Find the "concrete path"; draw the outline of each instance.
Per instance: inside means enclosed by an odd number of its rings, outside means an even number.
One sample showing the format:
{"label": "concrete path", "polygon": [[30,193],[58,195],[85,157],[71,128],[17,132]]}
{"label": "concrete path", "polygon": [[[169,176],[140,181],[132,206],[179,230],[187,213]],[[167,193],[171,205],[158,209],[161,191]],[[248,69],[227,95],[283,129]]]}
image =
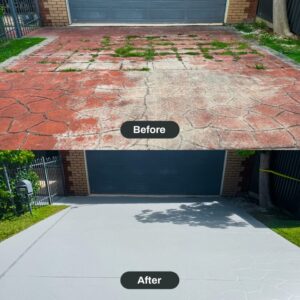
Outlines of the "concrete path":
{"label": "concrete path", "polygon": [[[155,299],[196,300],[300,300],[300,249],[274,233],[252,218],[240,208],[236,207],[229,200],[196,198],[103,198],[91,197],[69,199],[69,203],[73,203],[71,208],[52,217],[5,241],[0,244],[0,299],[11,300],[19,299],[28,300],[79,300],[86,299],[125,300]],[[141,291],[124,289],[120,284],[120,276],[127,271],[174,271],[180,276],[180,284],[176,289],[160,291],[147,290]]]}
{"label": "concrete path", "polygon": [[[263,49],[258,49],[233,31],[222,27],[181,27],[108,27],[44,29],[34,32],[36,36],[57,37],[51,43],[16,61],[0,73],[0,143],[2,149],[185,149],[225,149],[248,148],[271,149],[300,147],[300,69]],[[176,139],[166,141],[158,140],[128,140],[122,137],[120,130],[121,124],[129,120],[153,120],[176,121],[182,130]]]}

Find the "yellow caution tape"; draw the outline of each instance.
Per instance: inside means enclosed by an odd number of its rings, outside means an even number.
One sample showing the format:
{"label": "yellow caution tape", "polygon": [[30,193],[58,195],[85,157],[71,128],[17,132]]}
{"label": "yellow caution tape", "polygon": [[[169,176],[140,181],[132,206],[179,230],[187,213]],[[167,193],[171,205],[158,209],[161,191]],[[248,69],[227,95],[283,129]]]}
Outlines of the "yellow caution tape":
{"label": "yellow caution tape", "polygon": [[289,176],[278,172],[272,170],[268,170],[260,169],[260,172],[269,173],[270,173],[277,176],[287,179],[295,181],[300,183],[300,179]]}

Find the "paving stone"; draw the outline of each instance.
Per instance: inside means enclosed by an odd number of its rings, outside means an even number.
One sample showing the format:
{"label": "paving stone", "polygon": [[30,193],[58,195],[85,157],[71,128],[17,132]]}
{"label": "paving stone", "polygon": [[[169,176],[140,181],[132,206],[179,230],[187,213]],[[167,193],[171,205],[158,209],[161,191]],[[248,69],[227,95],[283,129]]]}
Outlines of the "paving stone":
{"label": "paving stone", "polygon": [[30,131],[31,132],[36,134],[45,135],[53,135],[60,134],[66,132],[67,128],[67,126],[65,123],[59,122],[50,121],[46,121],[42,123],[31,128]]}
{"label": "paving stone", "polygon": [[0,111],[0,117],[9,117],[13,118],[15,117],[19,117],[25,114],[27,111],[25,107],[23,105],[19,104],[15,103],[17,104],[13,104],[1,110]]}
{"label": "paving stone", "polygon": [[[40,150],[51,149],[55,149],[57,141],[55,137],[51,135],[37,135],[29,134],[27,138],[25,143],[23,144],[22,149],[33,150],[31,149]],[[67,147],[65,148],[60,148],[63,149],[70,149]]]}
{"label": "paving stone", "polygon": [[27,106],[32,113],[40,113],[52,111],[57,109],[58,107],[56,103],[50,100],[46,99],[47,100],[41,100],[34,102],[30,102]]}
{"label": "paving stone", "polygon": [[27,115],[19,119],[14,120],[9,130],[9,132],[15,133],[18,132],[23,132],[40,123],[45,120],[44,116],[41,114],[27,114]]}
{"label": "paving stone", "polygon": [[255,137],[259,145],[261,145],[261,148],[267,148],[263,146],[268,144],[268,148],[273,148],[276,144],[276,147],[283,148],[294,148],[295,146],[295,141],[291,135],[287,135],[285,131],[286,130],[275,130],[273,131],[269,131],[257,132],[255,133]]}
{"label": "paving stone", "polygon": [[285,111],[276,117],[276,119],[277,121],[285,126],[293,126],[300,125],[300,114],[298,113],[294,113]]}
{"label": "paving stone", "polygon": [[86,70],[90,64],[91,63],[84,63],[78,62],[76,63],[66,63],[57,68],[56,71],[73,70]]}
{"label": "paving stone", "polygon": [[170,60],[172,59],[165,59],[167,60],[153,61],[153,68],[156,70],[181,70],[185,69],[185,67],[182,62],[181,62],[176,59]]}
{"label": "paving stone", "polygon": [[0,134],[4,134],[8,132],[9,127],[12,122],[12,119],[10,118],[1,118],[0,121]]}
{"label": "paving stone", "polygon": [[281,126],[278,122],[275,122],[272,118],[265,116],[262,119],[261,115],[254,114],[250,114],[245,117],[245,119],[249,125],[256,130],[262,130],[277,129],[282,128],[282,124]]}
{"label": "paving stone", "polygon": [[88,68],[90,70],[119,70],[121,67],[121,63],[109,62],[94,62],[90,64]]}

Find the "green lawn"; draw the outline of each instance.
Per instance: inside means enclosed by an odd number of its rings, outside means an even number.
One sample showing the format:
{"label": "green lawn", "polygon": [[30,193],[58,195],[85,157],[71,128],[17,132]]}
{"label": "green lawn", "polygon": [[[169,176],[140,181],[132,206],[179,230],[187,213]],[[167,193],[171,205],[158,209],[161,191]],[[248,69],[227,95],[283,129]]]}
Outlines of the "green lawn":
{"label": "green lawn", "polygon": [[25,214],[18,217],[14,217],[0,221],[0,242],[21,231],[42,220],[68,207],[64,205],[52,205],[50,206],[44,206],[37,208],[33,208],[33,215],[31,216],[29,212],[25,213]]}
{"label": "green lawn", "polygon": [[15,56],[19,54],[23,51],[45,40],[45,38],[33,37],[26,37],[28,38],[23,38],[19,39],[4,41],[0,41],[0,63],[6,60],[11,57]]}
{"label": "green lawn", "polygon": [[292,38],[287,38],[281,37],[272,33],[263,23],[256,23],[252,24],[239,24],[234,27],[241,32],[246,39],[258,41],[260,45],[268,47],[288,57],[298,63],[300,63],[300,39]]}
{"label": "green lawn", "polygon": [[252,214],[255,218],[264,224],[275,232],[296,245],[300,247],[300,220],[295,220],[288,216],[274,212],[270,213],[266,213],[256,212]]}

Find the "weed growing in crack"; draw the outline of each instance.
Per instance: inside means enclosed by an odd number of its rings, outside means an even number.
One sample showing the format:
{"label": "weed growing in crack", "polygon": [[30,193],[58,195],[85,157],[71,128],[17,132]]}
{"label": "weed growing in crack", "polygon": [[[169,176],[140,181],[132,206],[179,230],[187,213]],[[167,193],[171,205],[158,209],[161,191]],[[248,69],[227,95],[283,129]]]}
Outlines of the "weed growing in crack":
{"label": "weed growing in crack", "polygon": [[216,40],[214,40],[210,45],[216,49],[224,49],[228,47],[229,45],[229,43],[223,42]]}
{"label": "weed growing in crack", "polygon": [[156,42],[155,45],[162,46],[172,46],[175,44],[173,42],[167,41],[158,41],[160,42]]}
{"label": "weed growing in crack", "polygon": [[5,67],[4,71],[7,73],[23,73],[26,71],[24,69],[18,70],[6,69]]}
{"label": "weed growing in crack", "polygon": [[256,64],[255,67],[257,70],[264,70],[267,68],[262,64]]}
{"label": "weed growing in crack", "polygon": [[200,55],[200,53],[199,52],[187,51],[189,52],[185,52],[184,54],[194,56]]}
{"label": "weed growing in crack", "polygon": [[[227,56],[231,56],[235,59],[233,60],[238,60],[240,59],[239,54],[239,52],[238,52],[233,52],[232,50],[229,50],[225,51],[219,54],[222,55]],[[241,55],[247,54],[247,52],[240,52],[241,53],[243,54]]]}
{"label": "weed growing in crack", "polygon": [[41,61],[37,62],[40,64],[58,64],[58,62],[43,60]]}
{"label": "weed growing in crack", "polygon": [[210,49],[208,48],[200,47],[200,51],[202,52],[204,58],[209,59],[213,59],[214,57],[209,53]]}
{"label": "weed growing in crack", "polygon": [[149,41],[154,40],[160,39],[160,36],[146,36],[145,38]]}
{"label": "weed growing in crack", "polygon": [[101,41],[101,43],[102,47],[107,49],[108,48],[110,47],[111,41],[111,40],[109,36],[104,36]]}
{"label": "weed growing in crack", "polygon": [[175,47],[172,47],[171,50],[175,53],[176,57],[179,61],[182,61],[182,58],[178,51],[179,50]]}
{"label": "weed growing in crack", "polygon": [[159,56],[164,56],[171,55],[174,53],[170,52],[157,52],[156,54]]}
{"label": "weed growing in crack", "polygon": [[238,50],[242,50],[249,49],[249,45],[248,44],[244,42],[240,42],[239,44],[238,42],[238,47],[237,48]]}
{"label": "weed growing in crack", "polygon": [[155,55],[155,51],[153,48],[149,48],[139,51],[136,50],[138,49],[134,47],[134,46],[126,44],[124,47],[119,48],[115,50],[115,54],[112,56],[119,57],[144,57],[146,61],[147,60],[153,60],[153,59]]}
{"label": "weed growing in crack", "polygon": [[144,68],[139,68],[127,69],[123,69],[123,71],[143,71],[141,72],[145,71],[144,72],[150,71],[150,68],[146,67],[142,67]]}
{"label": "weed growing in crack", "polygon": [[66,69],[61,70],[58,72],[80,72],[83,70],[79,69],[73,68],[68,68]]}

